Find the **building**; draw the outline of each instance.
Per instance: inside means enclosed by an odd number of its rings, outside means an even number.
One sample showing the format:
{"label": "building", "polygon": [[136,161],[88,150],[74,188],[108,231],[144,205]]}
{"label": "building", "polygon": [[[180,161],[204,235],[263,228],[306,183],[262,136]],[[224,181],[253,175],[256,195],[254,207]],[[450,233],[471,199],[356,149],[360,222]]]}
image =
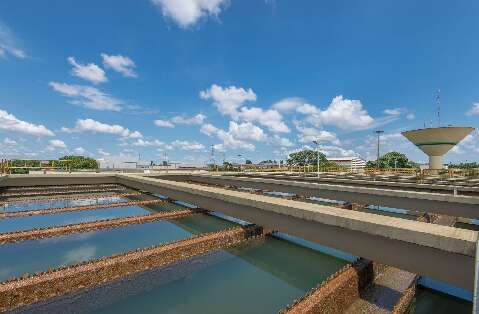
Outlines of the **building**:
{"label": "building", "polygon": [[328,161],[334,162],[340,166],[345,168],[350,171],[355,172],[359,171],[365,168],[366,164],[366,161],[359,157],[355,156],[352,156],[348,157],[327,157]]}

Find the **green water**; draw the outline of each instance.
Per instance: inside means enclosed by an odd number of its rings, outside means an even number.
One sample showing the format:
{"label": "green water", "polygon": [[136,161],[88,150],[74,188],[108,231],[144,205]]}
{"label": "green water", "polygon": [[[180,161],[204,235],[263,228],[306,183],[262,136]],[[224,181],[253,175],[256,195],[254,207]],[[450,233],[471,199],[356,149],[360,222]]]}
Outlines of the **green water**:
{"label": "green water", "polygon": [[410,312],[417,314],[428,314],[432,313],[437,314],[468,314],[472,312],[472,303],[434,290],[418,286],[416,292],[416,298],[413,310]]}
{"label": "green water", "polygon": [[259,241],[230,250],[215,252],[164,268],[150,271],[119,281],[78,293],[72,297],[58,299],[54,302],[47,302],[34,307],[30,307],[28,311],[47,313],[216,313],[274,313],[303,295],[310,289],[346,264],[343,260],[275,238],[268,238],[264,241]]}
{"label": "green water", "polygon": [[41,228],[88,222],[138,215],[144,215],[150,212],[140,206],[123,206],[125,207],[102,208],[93,210],[89,210],[43,215],[38,215],[22,217],[8,218],[4,218],[0,219],[0,233],[31,229],[36,228]]}
{"label": "green water", "polygon": [[221,230],[233,226],[233,224],[214,217],[203,215],[193,216],[170,221],[159,221],[92,232],[72,234],[52,238],[8,244],[0,246],[0,282],[13,276],[17,277],[25,273],[32,273],[97,258],[116,254],[136,249],[187,238],[195,234]]}

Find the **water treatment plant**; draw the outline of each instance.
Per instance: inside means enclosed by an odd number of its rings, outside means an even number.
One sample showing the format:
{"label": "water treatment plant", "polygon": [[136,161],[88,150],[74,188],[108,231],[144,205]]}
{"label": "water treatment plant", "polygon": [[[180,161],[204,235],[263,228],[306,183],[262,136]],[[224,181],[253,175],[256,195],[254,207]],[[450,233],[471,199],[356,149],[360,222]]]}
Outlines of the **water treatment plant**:
{"label": "water treatment plant", "polygon": [[356,0],[338,1],[300,0],[0,0],[0,314],[274,314],[479,314],[479,1]]}
{"label": "water treatment plant", "polygon": [[475,303],[476,254],[479,187],[475,182],[436,184],[413,181],[399,182],[393,178],[372,181],[363,176],[347,177],[324,173],[318,178],[295,174],[267,174],[173,173],[149,174],[90,173],[76,174],[6,175],[0,178],[2,209],[0,217],[0,310],[15,313],[128,313],[132,312],[275,313],[470,313]]}

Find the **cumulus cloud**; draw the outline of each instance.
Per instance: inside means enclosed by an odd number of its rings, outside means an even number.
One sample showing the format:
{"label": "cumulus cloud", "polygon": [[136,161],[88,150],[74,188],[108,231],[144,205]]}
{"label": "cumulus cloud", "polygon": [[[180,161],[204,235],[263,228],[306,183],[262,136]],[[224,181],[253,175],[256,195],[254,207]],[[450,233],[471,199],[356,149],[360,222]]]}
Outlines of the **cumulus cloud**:
{"label": "cumulus cloud", "polygon": [[230,121],[229,126],[229,133],[234,137],[238,139],[247,140],[260,141],[264,141],[266,137],[262,129],[249,122],[239,123],[233,122],[235,121]]}
{"label": "cumulus cloud", "polygon": [[72,75],[81,78],[90,82],[96,84],[102,83],[108,81],[108,80],[103,69],[102,69],[93,63],[85,64],[81,64],[76,61],[75,58],[70,56],[67,60],[73,67],[72,71]]}
{"label": "cumulus cloud", "polygon": [[335,97],[326,109],[320,113],[320,118],[323,123],[335,126],[342,129],[346,129],[355,130],[369,128],[374,122],[374,120],[363,107],[361,101],[345,99],[342,95]]}
{"label": "cumulus cloud", "polygon": [[386,109],[388,116],[377,121],[369,115],[367,111],[363,107],[361,101],[347,99],[340,95],[333,98],[330,104],[324,110],[311,104],[306,103],[300,98],[286,98],[273,105],[273,108],[281,112],[295,111],[306,116],[304,120],[317,127],[324,125],[331,125],[346,130],[358,130],[370,128],[376,125],[376,123],[384,124],[396,119],[397,114],[403,113],[402,109],[395,108],[393,109]]}
{"label": "cumulus cloud", "polygon": [[87,151],[82,147],[78,147],[74,149],[74,152],[77,154],[81,155],[85,153]]}
{"label": "cumulus cloud", "polygon": [[3,131],[22,133],[31,135],[42,136],[53,136],[54,133],[42,125],[38,125],[34,124],[24,121],[20,120],[13,115],[4,110],[0,110],[0,130],[5,130]]}
{"label": "cumulus cloud", "polygon": [[154,123],[156,126],[161,127],[174,128],[175,125],[170,121],[168,120],[164,120],[158,119],[154,121]]}
{"label": "cumulus cloud", "polygon": [[207,100],[212,100],[219,112],[223,115],[229,115],[236,119],[238,112],[237,113],[238,108],[248,101],[256,101],[257,97],[251,88],[245,89],[240,87],[238,88],[234,86],[226,87],[224,88],[215,84],[213,84],[209,89],[200,92],[200,98]]}
{"label": "cumulus cloud", "polygon": [[17,144],[18,143],[14,140],[7,137],[3,140],[3,144],[8,146],[12,146]]}
{"label": "cumulus cloud", "polygon": [[325,130],[320,130],[313,127],[306,127],[301,125],[301,123],[296,122],[296,128],[298,132],[298,139],[300,143],[311,143],[316,140],[329,142],[336,145],[340,145],[340,142],[337,136],[334,132],[330,132]]}
{"label": "cumulus cloud", "polygon": [[62,140],[56,139],[52,139],[54,140],[50,140],[49,143],[50,147],[55,148],[61,148],[66,149],[67,147],[67,146]]}
{"label": "cumulus cloud", "polygon": [[8,55],[18,58],[23,59],[27,57],[27,54],[23,50],[18,47],[17,41],[12,33],[8,27],[4,24],[0,22],[0,57],[5,57]]}
{"label": "cumulus cloud", "polygon": [[246,107],[242,107],[238,115],[240,119],[250,122],[256,122],[268,128],[271,132],[282,133],[286,133],[291,132],[289,128],[283,120],[282,116],[277,110],[271,109],[264,110],[264,109],[256,107],[252,107],[248,108]]}
{"label": "cumulus cloud", "polygon": [[122,110],[122,105],[124,105],[124,102],[109,95],[101,91],[94,87],[88,86],[70,84],[54,82],[50,82],[49,85],[57,92],[64,96],[72,99],[70,103],[92,109],[104,111],[118,111]]}
{"label": "cumulus cloud", "polygon": [[242,106],[247,102],[253,102],[257,100],[257,96],[252,89],[245,89],[241,87],[230,86],[224,88],[215,84],[214,84],[207,90],[200,92],[200,98],[207,100],[211,100],[221,114],[230,116],[233,120],[238,121],[255,122],[267,127],[270,131],[280,133],[285,133],[290,131],[288,127],[283,120],[281,113],[275,109],[264,109],[257,107],[250,107]]}
{"label": "cumulus cloud", "polygon": [[279,135],[274,135],[270,140],[271,144],[285,148],[294,146],[293,142],[286,138],[278,136]]}
{"label": "cumulus cloud", "polygon": [[272,108],[277,110],[281,112],[287,112],[294,111],[299,107],[304,104],[304,102],[302,98],[296,97],[292,97],[290,98],[286,98],[281,100],[273,105]]}
{"label": "cumulus cloud", "polygon": [[137,131],[132,131],[119,125],[112,125],[104,123],[91,119],[78,119],[73,129],[63,127],[62,131],[70,133],[100,133],[116,135],[120,136],[124,138],[131,138],[133,139],[138,138],[142,138],[142,134]]}
{"label": "cumulus cloud", "polygon": [[202,144],[194,141],[189,141],[183,140],[185,141],[180,140],[176,140],[171,143],[171,145],[175,148],[177,148],[183,150],[202,150],[206,147]]}
{"label": "cumulus cloud", "polygon": [[211,136],[215,135],[218,131],[219,129],[214,126],[213,125],[208,123],[201,126],[200,131],[201,132],[206,135]]}
{"label": "cumulus cloud", "polygon": [[136,66],[134,62],[128,57],[120,55],[110,55],[103,53],[101,54],[103,61],[103,65],[107,68],[113,69],[121,74],[125,77],[138,77],[134,69]]}
{"label": "cumulus cloud", "polygon": [[221,10],[230,2],[227,0],[151,0],[153,4],[161,9],[163,16],[170,18],[180,26],[180,27],[185,28],[189,27],[197,23],[201,18],[209,16],[218,16],[221,12]]}
{"label": "cumulus cloud", "polygon": [[171,119],[171,122],[175,124],[187,124],[192,125],[190,124],[198,125],[202,124],[205,121],[206,117],[206,116],[202,114],[198,114],[190,118],[181,116],[176,116]]}
{"label": "cumulus cloud", "polygon": [[203,124],[206,118],[206,116],[202,114],[198,114],[192,117],[176,116],[172,118],[169,120],[165,120],[159,119],[154,121],[154,124],[160,127],[174,128],[176,124],[198,125],[199,125]]}
{"label": "cumulus cloud", "polygon": [[473,107],[467,112],[467,115],[471,116],[474,115],[479,115],[479,103],[475,103],[471,106]]}
{"label": "cumulus cloud", "polygon": [[135,146],[145,147],[150,146],[156,146],[160,147],[165,145],[165,143],[161,141],[157,140],[144,140],[140,138],[141,139],[137,139],[133,144]]}
{"label": "cumulus cloud", "polygon": [[224,150],[227,146],[227,148],[238,149],[243,149],[251,151],[255,149],[255,145],[247,142],[246,140],[252,140],[257,141],[264,140],[265,136],[263,130],[256,126],[250,123],[243,123],[239,124],[233,121],[230,121],[229,127],[228,131],[223,130],[216,127],[211,124],[204,124],[200,129],[201,132],[209,136],[214,136],[221,140],[222,144],[218,146],[217,150]]}

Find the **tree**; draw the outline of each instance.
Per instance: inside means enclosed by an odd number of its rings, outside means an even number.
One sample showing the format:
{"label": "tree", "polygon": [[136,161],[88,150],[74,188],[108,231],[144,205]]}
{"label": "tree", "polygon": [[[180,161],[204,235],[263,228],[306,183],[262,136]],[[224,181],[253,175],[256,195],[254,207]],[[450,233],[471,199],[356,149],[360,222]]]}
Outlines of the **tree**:
{"label": "tree", "polygon": [[251,160],[247,160],[246,159],[245,164],[252,164],[252,161]]}
{"label": "tree", "polygon": [[[316,166],[318,159],[318,155],[317,151],[307,149],[301,151],[290,154],[287,162],[289,165],[300,166],[304,166],[311,165]],[[337,165],[327,160],[326,156],[320,152],[319,155],[319,163],[320,167],[325,167]]]}
{"label": "tree", "polygon": [[379,158],[379,166],[378,168],[376,160],[367,162],[366,167],[369,168],[392,169],[395,168],[415,168],[419,166],[408,159],[406,155],[395,151],[393,151],[385,154]]}
{"label": "tree", "polygon": [[60,160],[72,160],[69,164],[69,168],[73,170],[74,169],[96,169],[100,168],[98,162],[94,159],[89,157],[70,155],[71,156],[64,156],[59,159]]}

